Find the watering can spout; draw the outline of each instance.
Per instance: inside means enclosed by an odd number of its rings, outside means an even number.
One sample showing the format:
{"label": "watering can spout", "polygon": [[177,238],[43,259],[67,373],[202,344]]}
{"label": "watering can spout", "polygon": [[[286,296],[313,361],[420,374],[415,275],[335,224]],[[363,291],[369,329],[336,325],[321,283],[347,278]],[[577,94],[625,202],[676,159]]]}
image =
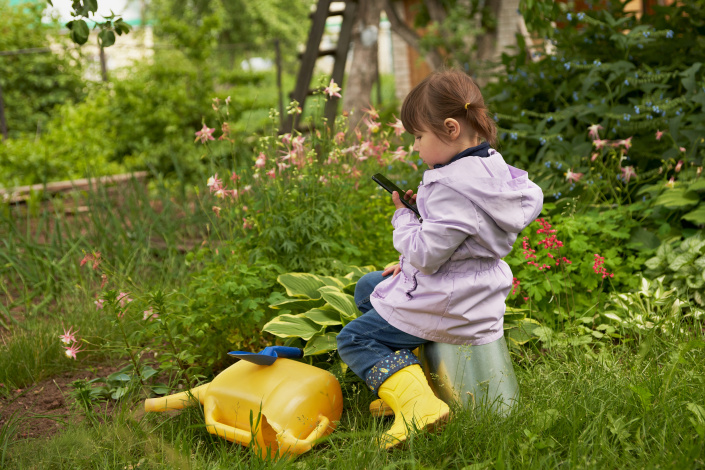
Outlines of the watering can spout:
{"label": "watering can spout", "polygon": [[190,405],[192,401],[197,401],[202,402],[202,398],[207,390],[209,384],[205,384],[187,391],[167,396],[149,399],[145,400],[145,412],[160,412],[170,410],[177,410],[182,409]]}

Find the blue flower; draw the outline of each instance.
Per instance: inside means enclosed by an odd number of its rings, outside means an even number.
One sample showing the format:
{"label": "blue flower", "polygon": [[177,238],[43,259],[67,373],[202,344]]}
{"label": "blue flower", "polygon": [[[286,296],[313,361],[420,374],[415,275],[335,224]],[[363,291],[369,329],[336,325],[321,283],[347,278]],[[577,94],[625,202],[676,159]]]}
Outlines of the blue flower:
{"label": "blue flower", "polygon": [[539,140],[541,145],[544,145],[546,142],[545,138],[540,138]]}
{"label": "blue flower", "polygon": [[666,37],[669,38],[673,38],[674,34],[675,33],[671,30],[668,30],[666,34]]}
{"label": "blue flower", "polygon": [[561,169],[562,167],[562,163],[557,163],[556,166],[557,169]]}
{"label": "blue flower", "polygon": [[554,194],[555,199],[557,199],[563,194],[560,192]]}
{"label": "blue flower", "polygon": [[577,16],[579,20],[582,20],[585,16],[586,15],[582,12],[579,12]]}
{"label": "blue flower", "polygon": [[387,168],[388,170],[392,170],[392,166],[390,165],[388,165]]}
{"label": "blue flower", "polygon": [[593,64],[599,67],[601,64],[602,63],[598,60],[594,60]]}
{"label": "blue flower", "polygon": [[560,135],[558,135],[557,138],[558,141],[563,141],[563,137]]}
{"label": "blue flower", "polygon": [[511,133],[510,134],[510,138],[513,140],[517,140],[518,136],[517,133],[513,132]]}
{"label": "blue flower", "polygon": [[493,117],[496,122],[500,121],[499,120],[498,115],[495,114],[494,117]]}
{"label": "blue flower", "polygon": [[566,16],[566,17],[568,21],[572,21],[572,17],[571,13],[568,13]]}
{"label": "blue flower", "polygon": [[630,115],[628,114],[624,114],[623,118],[624,118],[625,121],[630,121]]}
{"label": "blue flower", "polygon": [[628,79],[625,79],[624,84],[628,86],[629,84],[629,83]]}
{"label": "blue flower", "polygon": [[635,105],[634,108],[636,114],[639,114],[640,112],[640,111],[639,107]]}
{"label": "blue flower", "polygon": [[550,168],[551,164],[550,162],[546,162],[545,165],[547,168]]}
{"label": "blue flower", "polygon": [[572,95],[574,101],[578,101],[579,100],[579,96],[577,92],[575,90]]}
{"label": "blue flower", "polygon": [[543,72],[540,72],[540,78],[543,79],[545,78],[545,76]]}
{"label": "blue flower", "polygon": [[402,185],[406,185],[407,183],[407,181],[406,180],[402,180],[401,183]]}
{"label": "blue flower", "polygon": [[421,165],[423,164],[423,160],[422,159],[418,159],[417,161],[417,165]]}
{"label": "blue flower", "polygon": [[553,120],[553,116],[549,116],[546,120],[548,122],[552,122]]}
{"label": "blue flower", "polygon": [[522,116],[526,115],[525,114],[525,112],[523,109],[520,114]]}
{"label": "blue flower", "polygon": [[569,188],[570,191],[573,191],[575,187],[575,184],[571,184],[571,186]]}
{"label": "blue flower", "polygon": [[646,119],[649,120],[653,119],[653,116],[651,114],[647,114],[649,115],[646,115]]}
{"label": "blue flower", "polygon": [[564,64],[564,68],[567,70],[570,70],[571,66],[570,62],[568,62]]}
{"label": "blue flower", "polygon": [[650,36],[650,32],[649,31],[645,31],[644,33],[643,31],[643,35],[646,39],[647,38]]}
{"label": "blue flower", "polygon": [[644,47],[644,45],[640,43],[638,45],[637,43],[637,47],[640,49],[643,49]]}

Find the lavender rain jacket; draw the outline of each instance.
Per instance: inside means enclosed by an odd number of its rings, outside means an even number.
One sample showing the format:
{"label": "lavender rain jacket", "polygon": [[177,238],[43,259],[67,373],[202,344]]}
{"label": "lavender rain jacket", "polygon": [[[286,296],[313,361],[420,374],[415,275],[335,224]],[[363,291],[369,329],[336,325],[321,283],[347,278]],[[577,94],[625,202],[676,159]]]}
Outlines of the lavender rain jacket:
{"label": "lavender rain jacket", "polygon": [[512,274],[508,264],[500,259],[509,253],[519,233],[539,215],[543,201],[542,190],[528,178],[527,172],[507,165],[499,153],[491,148],[487,158],[468,156],[438,169],[426,170],[417,193],[417,203],[423,223],[407,208],[397,209],[392,219],[394,248],[400,253],[401,274],[386,279],[376,287],[371,297],[372,306],[388,323],[402,331],[430,341],[457,344],[479,345],[489,343],[502,337],[505,302],[512,285]]}

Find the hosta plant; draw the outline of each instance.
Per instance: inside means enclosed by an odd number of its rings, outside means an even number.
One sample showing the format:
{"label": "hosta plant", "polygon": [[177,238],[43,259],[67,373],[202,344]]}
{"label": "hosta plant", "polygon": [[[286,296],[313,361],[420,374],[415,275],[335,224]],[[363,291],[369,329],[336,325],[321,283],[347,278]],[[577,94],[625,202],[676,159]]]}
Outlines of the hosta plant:
{"label": "hosta plant", "polygon": [[[372,265],[362,267],[352,267],[349,273],[342,277],[323,276],[307,273],[291,273],[280,275],[277,280],[286,290],[287,297],[282,296],[281,300],[271,305],[270,308],[281,309],[282,313],[264,326],[262,330],[287,340],[289,344],[300,344],[304,349],[304,356],[313,356],[331,353],[337,351],[336,337],[342,328],[361,314],[356,305],[352,295],[357,281],[361,276],[373,270]],[[526,317],[526,310],[508,308],[505,316],[504,329],[511,346],[517,347],[535,338],[533,330],[541,325],[537,321]]]}
{"label": "hosta plant", "polygon": [[663,284],[674,289],[679,297],[693,300],[698,306],[705,306],[705,234],[701,231],[681,241],[680,237],[663,243],[658,249],[655,256],[646,261],[647,276],[652,279],[661,276],[663,280]]}

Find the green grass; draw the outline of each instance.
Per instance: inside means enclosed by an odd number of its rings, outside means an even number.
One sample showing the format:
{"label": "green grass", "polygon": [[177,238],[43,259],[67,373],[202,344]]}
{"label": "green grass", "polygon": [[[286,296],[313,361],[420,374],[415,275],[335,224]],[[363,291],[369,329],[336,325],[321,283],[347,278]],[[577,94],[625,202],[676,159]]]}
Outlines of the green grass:
{"label": "green grass", "polygon": [[[518,351],[514,357],[522,397],[514,412],[505,419],[484,411],[456,409],[453,418],[439,434],[414,436],[402,450],[379,451],[375,440],[391,423],[371,417],[366,409],[373,397],[356,379],[344,383],[345,410],[338,429],[308,453],[292,460],[262,461],[249,449],[214,437],[206,431],[200,406],[169,414],[143,414],[142,395],[119,401],[112,413],[88,417],[76,407],[62,433],[41,441],[13,439],[29,416],[16,416],[0,428],[0,460],[7,469],[141,468],[237,469],[292,468],[302,469],[355,468],[417,469],[551,468],[696,468],[705,466],[705,348],[703,324],[690,318],[671,334],[655,330],[635,337],[624,331],[625,341],[541,350],[538,344]],[[101,344],[118,334],[93,302],[101,280],[88,266],[78,267],[83,251],[96,250],[103,252],[115,280],[128,285],[175,288],[188,273],[183,254],[176,247],[180,239],[195,236],[194,226],[204,223],[189,206],[174,204],[168,196],[126,190],[122,206],[113,208],[101,194],[90,199],[90,217],[80,225],[65,224],[60,213],[36,214],[46,236],[42,239],[23,228],[16,215],[4,213],[0,227],[2,242],[1,281],[14,300],[5,304],[10,329],[0,347],[0,381],[11,387],[23,387],[67,370],[88,370],[100,362],[127,363],[124,354],[102,349]],[[58,341],[62,326],[76,326],[91,343],[77,362],[66,359]],[[153,211],[146,200],[162,196],[163,211]],[[151,246],[155,235],[167,241],[165,250]]]}
{"label": "green grass", "polygon": [[200,408],[196,407],[169,415],[140,413],[141,402],[123,403],[111,416],[104,416],[105,424],[91,425],[89,421],[76,422],[63,433],[38,446],[32,441],[16,441],[10,444],[7,468],[122,468],[142,462],[139,468],[239,469],[244,468],[592,468],[695,468],[705,466],[705,416],[698,418],[693,405],[705,406],[705,342],[685,333],[671,339],[654,335],[637,348],[630,345],[608,345],[596,352],[581,348],[515,357],[522,399],[513,413],[505,419],[481,410],[455,410],[454,417],[439,434],[414,436],[406,447],[389,452],[376,449],[375,439],[391,423],[367,415],[366,408],[372,396],[355,381],[345,384],[345,409],[339,428],[310,452],[292,461],[263,462],[246,448],[215,438],[206,432]]}

